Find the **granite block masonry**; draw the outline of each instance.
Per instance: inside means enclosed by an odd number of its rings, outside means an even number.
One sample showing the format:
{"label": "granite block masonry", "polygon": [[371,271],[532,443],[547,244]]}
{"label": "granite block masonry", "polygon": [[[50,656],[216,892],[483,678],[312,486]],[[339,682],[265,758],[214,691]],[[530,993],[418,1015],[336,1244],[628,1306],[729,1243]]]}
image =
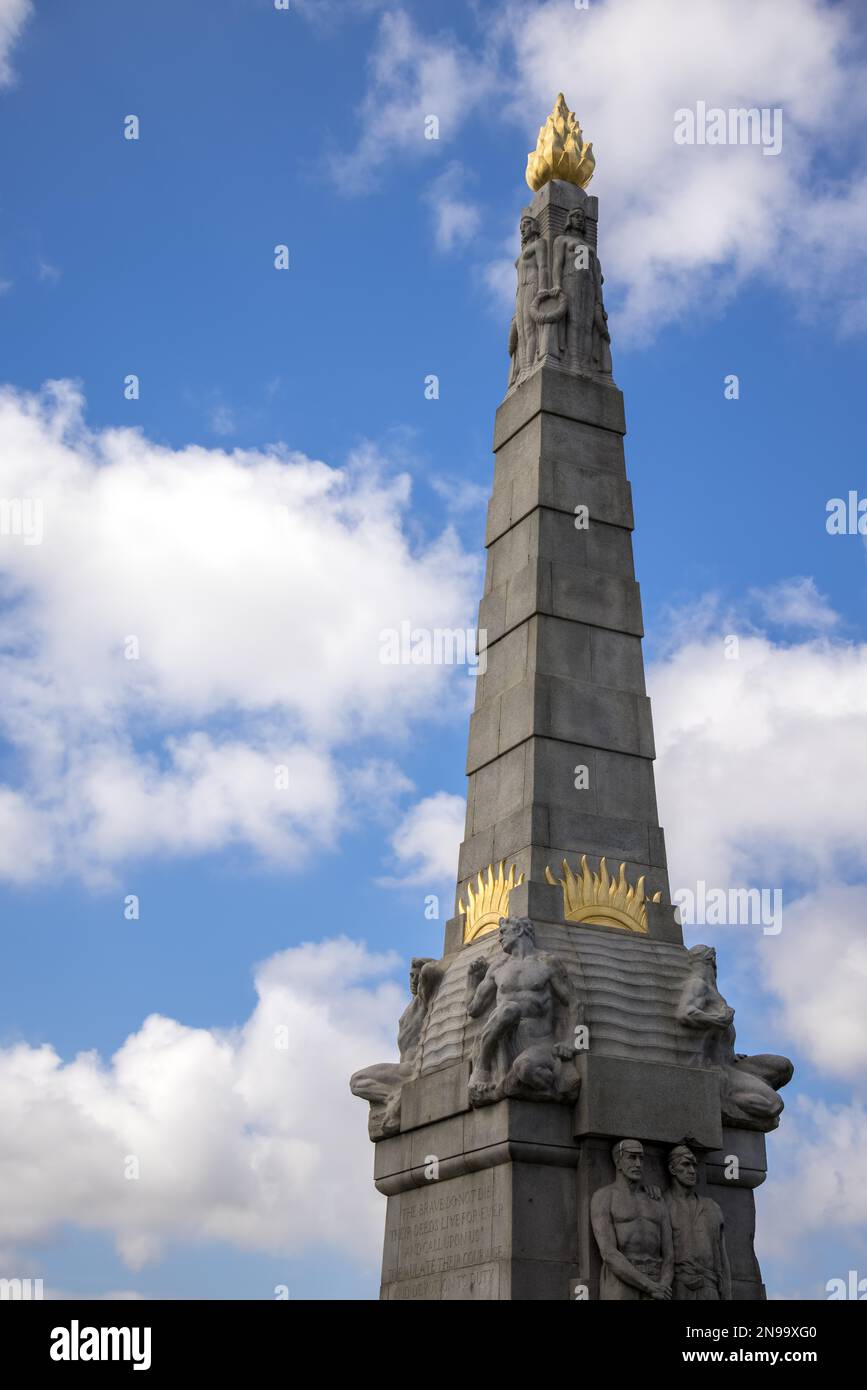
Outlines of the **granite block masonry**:
{"label": "granite block masonry", "polygon": [[774,1054],[748,1056],[735,1052],[734,1011],[719,992],[713,949],[685,946],[669,888],[664,838],[656,810],[652,715],[644,683],[641,600],[632,558],[633,508],[624,459],[624,401],[614,382],[598,246],[598,202],[584,190],[594,162],[574,115],[560,96],[527,167],[534,198],[523,213],[507,392],[495,416],[493,485],[487,520],[487,569],[478,622],[488,633],[487,662],[470,722],[466,829],[458,864],[455,905],[440,959],[414,958],[410,971],[410,1001],[398,1025],[399,1060],[359,1067],[349,1084],[368,1103],[376,1186],[386,1199],[381,1297],[425,1300],[596,1299],[624,1301],[762,1299],[765,1294],[754,1252],[754,1188],[766,1178],[764,1135],[778,1124],[792,1063]]}

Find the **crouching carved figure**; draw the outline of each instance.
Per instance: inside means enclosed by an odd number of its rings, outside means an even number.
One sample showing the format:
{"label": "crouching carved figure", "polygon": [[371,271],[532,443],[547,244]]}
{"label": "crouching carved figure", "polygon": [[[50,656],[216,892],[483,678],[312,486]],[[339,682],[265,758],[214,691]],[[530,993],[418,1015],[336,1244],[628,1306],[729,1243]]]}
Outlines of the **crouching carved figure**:
{"label": "crouching carved figure", "polygon": [[400,1127],[401,1097],[403,1085],[417,1074],[423,1025],[444,974],[442,962],[429,958],[413,958],[409,981],[412,1000],[402,1015],[398,1025],[398,1047],[401,1061],[372,1064],[354,1073],[350,1079],[351,1093],[370,1102],[369,1133],[371,1140],[398,1132]]}
{"label": "crouching carved figure", "polygon": [[580,1086],[574,1063],[579,1008],[564,963],[558,956],[536,949],[534,924],[527,918],[501,918],[499,925],[499,954],[490,962],[480,958],[472,962],[468,976],[468,1013],[471,1018],[484,1020],[475,1044],[468,1099],[475,1106],[491,1103],[505,1097],[573,1101]]}
{"label": "crouching carved figure", "polygon": [[794,1069],[790,1059],[773,1054],[746,1055],[735,1052],[734,1009],[729,1006],[717,988],[716,955],[714,948],[697,944],[689,950],[690,969],[681,994],[677,1010],[678,1023],[699,1033],[699,1064],[720,1068],[722,1115],[728,1123],[766,1132],[777,1127],[784,1104],[777,1091],[791,1080]]}

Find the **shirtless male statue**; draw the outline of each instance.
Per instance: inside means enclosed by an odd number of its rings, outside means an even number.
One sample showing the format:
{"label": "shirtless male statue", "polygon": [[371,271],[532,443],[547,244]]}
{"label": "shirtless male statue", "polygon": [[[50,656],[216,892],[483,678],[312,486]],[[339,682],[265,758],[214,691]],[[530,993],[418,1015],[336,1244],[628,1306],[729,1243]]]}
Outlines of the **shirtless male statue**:
{"label": "shirtless male statue", "polygon": [[576,1015],[573,1009],[574,994],[563,961],[555,955],[536,949],[534,924],[527,918],[500,918],[498,939],[504,958],[491,963],[480,957],[471,963],[468,974],[469,1003],[466,1010],[472,1019],[487,1016],[476,1043],[469,1094],[472,1105],[489,1104],[505,1095],[525,1098],[565,1100],[574,1099],[579,1081],[574,1067],[568,1070],[561,1064],[574,1060]]}
{"label": "shirtless male statue", "polygon": [[674,1259],[671,1224],[667,1207],[658,1190],[645,1185],[643,1179],[643,1145],[635,1139],[623,1139],[613,1146],[612,1153],[616,1174],[615,1182],[597,1190],[591,1200],[591,1225],[603,1261],[599,1291],[599,1300],[670,1300],[674,1270]]}

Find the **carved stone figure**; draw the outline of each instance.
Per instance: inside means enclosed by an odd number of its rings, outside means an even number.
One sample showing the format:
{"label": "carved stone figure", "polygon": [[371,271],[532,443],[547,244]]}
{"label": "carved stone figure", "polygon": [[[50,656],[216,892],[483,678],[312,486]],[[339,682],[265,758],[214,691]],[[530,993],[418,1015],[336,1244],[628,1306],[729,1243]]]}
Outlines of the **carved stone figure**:
{"label": "carved stone figure", "polygon": [[579,208],[570,212],[567,218],[565,231],[554,241],[552,273],[552,293],[563,296],[567,311],[561,322],[559,345],[561,355],[569,367],[589,366],[592,361],[592,339],[595,316],[596,290],[595,255],[586,238],[586,219],[583,210]]}
{"label": "carved stone figure", "polygon": [[562,363],[571,370],[591,370],[611,375],[610,337],[602,293],[603,278],[598,257],[587,237],[585,212],[580,207],[569,212],[564,233],[557,237],[553,246],[551,296],[561,299],[564,311],[559,321],[558,348]]}
{"label": "carved stone figure", "polygon": [[369,1128],[371,1140],[399,1131],[402,1086],[416,1075],[422,1031],[426,1016],[443,977],[444,969],[442,962],[429,958],[414,958],[411,963],[409,982],[412,999],[399,1021],[398,1036],[399,1062],[373,1064],[354,1073],[350,1079],[350,1088],[353,1094],[370,1102]]}
{"label": "carved stone figure", "polygon": [[601,272],[601,267],[597,258],[596,263],[598,274],[594,321],[593,350],[593,362],[596,369],[602,374],[610,376],[612,372],[612,364],[610,334],[608,326],[608,316],[604,306],[602,291],[604,278]]}
{"label": "carved stone figure", "polygon": [[512,359],[510,371],[510,387],[528,375],[537,360],[539,345],[539,329],[533,310],[538,294],[547,292],[549,284],[548,248],[536,219],[527,214],[520,221],[521,249],[516,265],[517,273],[516,310],[509,338],[509,349]]}
{"label": "carved stone figure", "polygon": [[678,1145],[669,1152],[668,1169],[672,1181],[665,1197],[672,1229],[674,1260],[673,1299],[677,1301],[727,1301],[731,1299],[731,1274],[725,1242],[722,1210],[715,1201],[696,1192],[697,1158],[688,1145]]}
{"label": "carved stone figure", "polygon": [[635,1139],[623,1139],[614,1145],[612,1153],[616,1174],[614,1183],[597,1190],[591,1200],[591,1224],[603,1263],[598,1297],[602,1300],[630,1301],[670,1300],[674,1268],[672,1233],[668,1208],[658,1189],[646,1186],[643,1180],[643,1145]]}
{"label": "carved stone figure", "polygon": [[677,1010],[678,1022],[701,1033],[699,1061],[701,1065],[719,1067],[722,1080],[722,1114],[733,1124],[764,1131],[777,1127],[784,1104],[777,1091],[791,1079],[794,1069],[790,1059],[772,1054],[747,1055],[735,1053],[734,1013],[717,988],[716,951],[706,945],[696,945],[689,950],[690,970],[682,991]]}
{"label": "carved stone figure", "polygon": [[469,999],[467,1009],[470,1018],[486,1018],[474,1050],[469,1096],[474,1106],[495,1102],[505,1096],[534,1099],[572,1100],[577,1093],[579,1081],[574,1066],[577,1007],[566,969],[559,957],[536,949],[534,924],[527,918],[500,918],[499,942],[503,955],[490,964],[481,957],[471,963],[468,974]]}
{"label": "carved stone figure", "polygon": [[517,384],[520,363],[518,351],[519,342],[517,324],[517,315],[512,318],[510,326],[508,348],[510,359],[508,390]]}

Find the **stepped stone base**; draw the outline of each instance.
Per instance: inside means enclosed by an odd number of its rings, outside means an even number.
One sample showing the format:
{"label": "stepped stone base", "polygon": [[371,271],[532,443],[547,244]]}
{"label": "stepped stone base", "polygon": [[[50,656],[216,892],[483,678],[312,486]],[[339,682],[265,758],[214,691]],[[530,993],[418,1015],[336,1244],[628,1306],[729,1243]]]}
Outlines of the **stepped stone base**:
{"label": "stepped stone base", "polygon": [[[578,1106],[506,1100],[473,1111],[466,1100],[466,1067],[460,1063],[418,1079],[412,1110],[400,1133],[376,1145],[376,1187],[388,1197],[381,1298],[404,1300],[567,1300],[576,1297],[576,1284],[591,1301],[598,1297],[600,1260],[589,1222],[592,1193],[613,1180],[610,1146],[625,1133],[644,1143],[646,1181],[665,1188],[667,1147],[681,1140],[684,1114],[713,1148],[702,1149],[698,1191],[714,1197],[724,1212],[735,1299],[758,1300],[766,1296],[752,1246],[755,1222],[753,1190],[765,1177],[764,1138],[753,1132],[720,1128],[717,1073],[623,1061],[612,1075],[612,1059],[586,1057]],[[449,1096],[464,1108],[410,1128],[407,1121],[422,1113],[437,1114]],[[740,1161],[737,1179],[724,1177],[733,1155]]]}

